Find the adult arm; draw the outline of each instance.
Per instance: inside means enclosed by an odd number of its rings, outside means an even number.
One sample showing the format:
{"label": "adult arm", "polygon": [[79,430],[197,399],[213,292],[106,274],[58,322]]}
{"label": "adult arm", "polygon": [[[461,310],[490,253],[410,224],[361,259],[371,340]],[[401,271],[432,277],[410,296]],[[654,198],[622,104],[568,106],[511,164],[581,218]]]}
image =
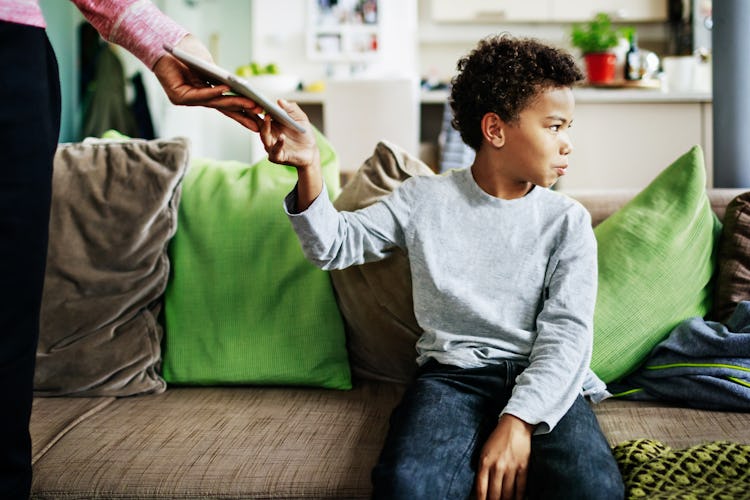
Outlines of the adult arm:
{"label": "adult arm", "polygon": [[168,54],[163,48],[165,44],[179,47],[199,57],[211,61],[210,54],[197,38],[191,35],[181,26],[163,13],[149,0],[72,0],[84,16],[107,41],[120,45],[133,54],[155,73],[167,96],[173,104],[212,107],[237,121],[244,126],[257,131],[257,123],[253,117],[262,111],[253,101],[244,97],[222,95],[230,89],[225,85],[209,86],[201,76]]}

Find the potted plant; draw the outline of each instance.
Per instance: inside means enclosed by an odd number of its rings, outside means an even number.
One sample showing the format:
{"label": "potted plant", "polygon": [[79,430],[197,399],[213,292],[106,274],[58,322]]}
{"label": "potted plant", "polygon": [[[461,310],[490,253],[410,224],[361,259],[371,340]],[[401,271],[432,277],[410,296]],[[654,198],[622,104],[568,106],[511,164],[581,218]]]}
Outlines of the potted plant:
{"label": "potted plant", "polygon": [[589,83],[596,84],[602,84],[611,83],[615,78],[616,62],[617,58],[612,49],[618,45],[621,32],[613,27],[609,16],[605,13],[598,13],[589,23],[573,25],[571,36],[571,44],[580,49],[585,61],[586,71]]}

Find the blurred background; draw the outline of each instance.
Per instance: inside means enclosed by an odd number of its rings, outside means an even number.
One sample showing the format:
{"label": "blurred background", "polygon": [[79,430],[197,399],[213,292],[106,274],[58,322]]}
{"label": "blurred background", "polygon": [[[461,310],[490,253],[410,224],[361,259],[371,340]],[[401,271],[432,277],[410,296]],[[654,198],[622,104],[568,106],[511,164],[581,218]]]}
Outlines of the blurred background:
{"label": "blurred background", "polygon": [[[447,89],[457,60],[487,35],[505,32],[518,36],[532,36],[572,51],[585,67],[582,50],[571,43],[571,30],[594,19],[599,12],[607,15],[614,29],[626,28],[635,34],[642,68],[638,80],[625,80],[625,59],[631,44],[624,30],[612,50],[617,59],[617,74],[612,82],[577,87],[576,163],[561,183],[574,187],[599,187],[603,184],[640,188],[653,178],[664,165],[696,143],[711,151],[711,0],[415,0],[155,0],[156,5],[204,41],[218,64],[251,80],[272,97],[285,97],[299,102],[340,151],[344,171],[356,169],[380,137],[396,141],[426,161],[436,172],[467,163],[469,155],[448,128]],[[108,123],[99,116],[92,117],[92,104],[107,88],[116,93],[117,79],[102,81],[100,57],[103,44],[121,66],[124,97],[134,116],[131,135],[186,136],[191,140],[193,155],[253,162],[263,155],[252,135],[218,113],[209,110],[175,107],[168,103],[154,76],[124,50],[105,44],[87,30],[78,11],[67,2],[42,0],[53,44],[60,60],[64,100],[62,142],[75,141]],[[638,150],[639,168],[622,162],[622,148]],[[680,128],[679,137],[670,139],[663,131]],[[602,118],[611,122],[611,127],[601,127]]]}

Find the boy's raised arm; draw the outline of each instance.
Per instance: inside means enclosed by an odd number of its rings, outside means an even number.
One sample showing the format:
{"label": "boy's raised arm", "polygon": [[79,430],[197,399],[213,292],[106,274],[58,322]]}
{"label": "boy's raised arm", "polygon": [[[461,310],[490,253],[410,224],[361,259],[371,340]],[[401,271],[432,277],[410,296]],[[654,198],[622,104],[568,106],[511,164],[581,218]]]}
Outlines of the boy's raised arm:
{"label": "boy's raised arm", "polygon": [[303,133],[288,127],[266,115],[259,132],[260,138],[271,162],[287,165],[296,168],[298,176],[296,212],[301,212],[307,209],[323,190],[323,184],[318,146],[308,118],[298,105],[284,100],[279,100],[279,105],[297,122],[305,129]]}

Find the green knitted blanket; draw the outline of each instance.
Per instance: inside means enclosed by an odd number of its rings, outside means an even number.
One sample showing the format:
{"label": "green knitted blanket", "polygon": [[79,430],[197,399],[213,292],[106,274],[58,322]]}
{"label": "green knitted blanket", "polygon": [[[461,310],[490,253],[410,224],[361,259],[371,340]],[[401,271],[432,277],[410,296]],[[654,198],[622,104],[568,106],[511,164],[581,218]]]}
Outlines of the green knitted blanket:
{"label": "green knitted blanket", "polygon": [[658,441],[643,439],[620,443],[612,450],[622,473],[626,489],[626,499],[662,499],[697,500],[716,499],[727,500],[750,499],[750,446],[720,441],[678,450],[674,450]]}

